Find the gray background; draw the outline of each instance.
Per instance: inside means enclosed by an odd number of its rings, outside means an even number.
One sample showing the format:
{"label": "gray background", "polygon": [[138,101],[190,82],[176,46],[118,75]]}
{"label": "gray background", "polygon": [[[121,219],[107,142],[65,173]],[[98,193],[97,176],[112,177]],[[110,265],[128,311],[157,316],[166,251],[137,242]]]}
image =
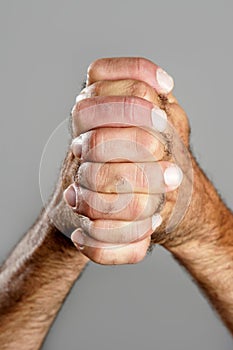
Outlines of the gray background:
{"label": "gray background", "polygon": [[[192,144],[199,161],[224,197],[229,206],[233,209],[232,182],[233,177],[231,129],[233,124],[232,107],[233,54],[232,45],[233,22],[232,18],[233,0],[207,1],[112,1],[34,0],[0,0],[0,53],[1,125],[0,129],[1,179],[0,193],[1,209],[0,213],[2,232],[1,236],[0,257],[2,261],[21,236],[34,221],[42,205],[38,182],[38,170],[43,147],[54,128],[67,117],[84,77],[88,64],[95,59],[104,56],[144,56],[158,63],[175,77],[176,87],[174,92],[189,116],[192,128]],[[156,248],[152,255],[136,266],[105,267],[90,263],[81,279],[77,282],[56,321],[43,347],[44,350],[101,349],[141,349],[182,350],[191,349],[227,350],[232,349],[232,339],[188,275],[176,264],[168,253],[161,248]],[[53,170],[48,169],[48,181],[55,181]]]}

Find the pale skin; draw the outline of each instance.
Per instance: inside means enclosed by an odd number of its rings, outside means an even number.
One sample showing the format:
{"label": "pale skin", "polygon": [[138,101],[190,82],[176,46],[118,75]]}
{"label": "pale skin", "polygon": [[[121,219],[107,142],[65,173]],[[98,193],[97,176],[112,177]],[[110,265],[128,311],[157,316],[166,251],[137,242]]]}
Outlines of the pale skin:
{"label": "pale skin", "polygon": [[[189,149],[189,126],[187,116],[172,94],[173,83],[169,76],[165,79],[158,66],[150,61],[142,58],[97,59],[88,69],[87,87],[81,92],[72,111],[73,141],[64,164],[56,190],[50,203],[1,268],[0,281],[1,290],[0,301],[0,349],[39,349],[68,292],[90,259],[98,264],[127,264],[140,262],[145,256],[149,247],[159,243],[172,253],[189,272],[204,292],[232,334],[233,328],[233,215],[221,200],[213,186],[200,169]],[[144,122],[146,129],[139,127],[137,119],[132,115],[124,115],[132,124],[128,127],[114,124],[116,115],[108,115],[108,124],[104,119],[98,118],[98,128],[94,123],[94,119],[82,118],[87,107],[116,102],[123,105],[133,104],[150,110],[155,109],[166,114],[167,120],[174,126],[189,152],[193,170],[193,190],[190,204],[184,217],[177,227],[169,234],[164,231],[177,197],[178,190],[187,175],[186,169],[182,169],[183,177],[177,176],[181,173],[166,142],[161,142],[148,130],[153,128],[151,120],[145,117]],[[56,206],[58,198],[62,193],[67,204],[62,203],[57,209],[57,215],[69,226],[69,217],[64,209],[68,206],[73,207],[75,215],[81,214],[80,227],[72,235],[73,243],[60,232],[50,221],[49,214]],[[127,147],[127,157],[124,159],[117,146],[119,135],[128,144],[138,143],[144,147]],[[172,184],[167,181],[166,170],[173,165],[178,172]],[[132,199],[122,210],[116,209],[114,199],[118,196],[118,204],[130,195]],[[159,208],[162,222],[157,220],[155,227],[152,219]],[[167,198],[160,209],[161,196],[165,192]],[[79,190],[73,180],[74,171],[78,179]],[[131,186],[123,181],[126,177]],[[99,192],[104,200],[99,200]],[[130,235],[130,244],[126,238]]]}

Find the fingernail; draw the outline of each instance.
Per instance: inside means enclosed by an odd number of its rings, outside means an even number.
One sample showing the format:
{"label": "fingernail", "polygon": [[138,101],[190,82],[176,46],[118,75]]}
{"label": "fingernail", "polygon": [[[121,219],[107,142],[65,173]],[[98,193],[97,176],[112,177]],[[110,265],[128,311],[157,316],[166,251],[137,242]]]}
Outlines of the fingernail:
{"label": "fingernail", "polygon": [[85,88],[79,93],[80,94],[76,96],[75,101],[76,104],[85,98],[86,98],[86,94],[87,94],[86,88]]}
{"label": "fingernail", "polygon": [[77,249],[82,250],[85,248],[85,241],[83,235],[83,230],[80,228],[76,229],[73,233],[72,232],[71,239],[73,243],[77,248]]}
{"label": "fingernail", "polygon": [[76,96],[75,102],[76,104],[80,102],[82,100],[88,98],[92,98],[90,97],[96,96],[95,90],[94,86],[90,85],[92,86],[89,86],[83,89],[77,97]]}
{"label": "fingernail", "polygon": [[72,152],[76,157],[80,158],[82,153],[82,136],[80,135],[79,137],[75,138],[72,142],[71,146]]}
{"label": "fingernail", "polygon": [[160,226],[162,222],[162,218],[160,214],[154,214],[152,217],[152,229],[153,231],[158,227]]}
{"label": "fingernail", "polygon": [[166,112],[158,108],[153,108],[151,112],[151,116],[152,122],[153,127],[160,132],[162,132],[166,129],[167,125],[167,117]]}
{"label": "fingernail", "polygon": [[183,173],[181,169],[176,165],[171,165],[165,170],[164,175],[164,180],[166,185],[170,187],[177,187],[181,184],[183,177]]}
{"label": "fingernail", "polygon": [[174,86],[174,82],[172,77],[161,68],[158,68],[156,72],[156,76],[157,82],[159,85],[160,89],[162,93],[167,93],[171,92]]}
{"label": "fingernail", "polygon": [[73,185],[71,185],[65,190],[63,195],[65,200],[68,204],[69,205],[74,208],[76,207],[76,192]]}

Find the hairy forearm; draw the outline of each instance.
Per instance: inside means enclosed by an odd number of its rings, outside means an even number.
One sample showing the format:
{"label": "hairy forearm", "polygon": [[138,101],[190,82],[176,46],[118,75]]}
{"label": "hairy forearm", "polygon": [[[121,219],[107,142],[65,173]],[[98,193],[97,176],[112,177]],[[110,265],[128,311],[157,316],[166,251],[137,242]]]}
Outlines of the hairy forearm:
{"label": "hairy forearm", "polygon": [[60,308],[67,294],[87,263],[88,259],[76,250],[71,241],[60,233],[51,223],[45,210],[35,224],[24,237],[2,267],[0,275],[0,347],[2,350],[7,349],[39,349],[47,333],[49,328]]}
{"label": "hairy forearm", "polygon": [[[209,299],[212,304],[215,308],[228,328],[233,333],[233,239],[233,216],[230,210],[224,204],[219,197],[216,191],[209,181],[203,175],[203,179],[205,183],[205,190],[198,193],[199,201],[197,197],[201,210],[205,212],[205,220],[203,223],[200,216],[200,225],[192,231],[192,225],[190,225],[191,234],[189,239],[182,244],[168,248],[174,256],[189,272]],[[206,200],[206,205],[201,202]]]}

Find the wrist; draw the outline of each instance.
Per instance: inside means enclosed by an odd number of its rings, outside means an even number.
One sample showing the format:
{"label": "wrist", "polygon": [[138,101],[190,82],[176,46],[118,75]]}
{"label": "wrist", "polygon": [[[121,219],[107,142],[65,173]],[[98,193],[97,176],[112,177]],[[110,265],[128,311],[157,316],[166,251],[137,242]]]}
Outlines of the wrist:
{"label": "wrist", "polygon": [[[226,215],[229,216],[229,212],[225,205],[222,201],[214,187],[202,171],[194,158],[192,156],[193,178],[193,184],[192,197],[190,203],[182,220],[173,231],[167,234],[166,229],[167,222],[165,220],[162,228],[162,225],[159,230],[155,232],[152,237],[153,243],[158,243],[163,245],[168,250],[175,247],[182,246],[187,243],[196,241],[199,242],[210,242],[218,239],[220,234],[218,228],[222,227]],[[162,216],[169,218],[172,212],[173,205],[177,199],[177,193],[172,192],[167,194],[169,195],[168,204],[163,208]]]}
{"label": "wrist", "polygon": [[62,233],[53,222],[51,219],[49,208],[43,209],[41,214],[36,222],[29,231],[19,245],[23,245],[27,255],[27,259],[23,259],[25,263],[31,264],[31,260],[35,262],[35,268],[40,271],[44,270],[44,274],[50,273],[52,275],[59,275],[67,278],[71,281],[75,280],[80,272],[80,268],[84,267],[88,261],[88,259],[76,249],[71,240]]}
{"label": "wrist", "polygon": [[194,184],[193,197],[191,203],[183,220],[173,234],[181,238],[173,241],[175,242],[165,242],[164,246],[174,254],[186,254],[185,252],[189,253],[191,250],[195,252],[202,250],[206,251],[206,249],[216,249],[217,244],[219,247],[224,246],[225,238],[230,233],[231,237],[230,238],[232,243],[233,216],[230,210],[226,206],[220,197],[213,185],[199,167],[194,159],[193,168],[194,166]]}

